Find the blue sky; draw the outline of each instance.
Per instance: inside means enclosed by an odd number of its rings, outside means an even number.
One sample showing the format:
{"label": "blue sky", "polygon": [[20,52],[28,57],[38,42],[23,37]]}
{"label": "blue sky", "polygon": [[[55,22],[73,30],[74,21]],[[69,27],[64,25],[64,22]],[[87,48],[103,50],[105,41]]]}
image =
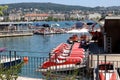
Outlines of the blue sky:
{"label": "blue sky", "polygon": [[48,2],[61,4],[74,5],[84,6],[91,7],[102,6],[106,7],[111,6],[120,6],[120,0],[0,0],[0,4],[12,3],[16,3],[27,2]]}

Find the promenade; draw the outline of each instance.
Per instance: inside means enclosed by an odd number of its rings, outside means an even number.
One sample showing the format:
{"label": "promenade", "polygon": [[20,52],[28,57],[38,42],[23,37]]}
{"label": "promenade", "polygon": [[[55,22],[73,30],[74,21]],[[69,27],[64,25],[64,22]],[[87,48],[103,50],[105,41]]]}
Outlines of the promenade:
{"label": "promenade", "polygon": [[0,38],[3,37],[10,37],[23,36],[32,36],[33,34],[33,32],[31,31],[16,31],[12,32],[0,32]]}
{"label": "promenade", "polygon": [[19,76],[17,80],[45,80],[43,79],[33,78],[23,77]]}

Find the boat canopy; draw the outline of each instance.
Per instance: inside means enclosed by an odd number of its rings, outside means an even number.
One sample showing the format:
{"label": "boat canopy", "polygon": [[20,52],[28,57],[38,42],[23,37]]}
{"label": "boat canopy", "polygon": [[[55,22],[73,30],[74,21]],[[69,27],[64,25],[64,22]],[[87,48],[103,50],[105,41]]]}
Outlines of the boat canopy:
{"label": "boat canopy", "polygon": [[81,29],[74,29],[67,32],[68,33],[85,33],[83,34],[88,33],[89,33],[88,29],[83,28]]}
{"label": "boat canopy", "polygon": [[76,28],[82,28],[84,24],[83,22],[79,21],[80,22],[76,22],[75,25]]}

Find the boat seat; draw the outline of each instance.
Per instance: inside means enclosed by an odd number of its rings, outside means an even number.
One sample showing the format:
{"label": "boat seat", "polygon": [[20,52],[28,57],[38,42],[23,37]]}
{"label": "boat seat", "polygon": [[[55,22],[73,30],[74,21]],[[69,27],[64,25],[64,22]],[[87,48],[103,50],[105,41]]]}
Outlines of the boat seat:
{"label": "boat seat", "polygon": [[70,52],[69,48],[68,50],[64,49],[63,48],[63,53],[65,53],[65,54]]}
{"label": "boat seat", "polygon": [[65,57],[69,55],[70,54],[65,53],[64,55],[64,53],[60,55]]}
{"label": "boat seat", "polygon": [[58,59],[60,60],[64,60],[68,57],[66,56],[60,56],[62,55],[58,56]]}
{"label": "boat seat", "polygon": [[55,59],[56,63],[63,63],[67,60],[62,60],[56,59],[56,61]]}

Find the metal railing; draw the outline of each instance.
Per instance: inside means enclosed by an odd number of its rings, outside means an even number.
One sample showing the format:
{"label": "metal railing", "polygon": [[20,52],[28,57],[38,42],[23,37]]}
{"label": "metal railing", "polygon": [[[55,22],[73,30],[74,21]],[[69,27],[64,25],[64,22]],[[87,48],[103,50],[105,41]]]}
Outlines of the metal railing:
{"label": "metal railing", "polygon": [[[43,63],[44,62],[48,60],[50,58],[48,57],[43,57],[39,56],[41,57],[37,56],[39,57],[34,56],[18,56],[18,53],[22,53],[18,51],[5,51],[7,52],[2,52],[4,53],[0,54],[0,59],[4,58],[7,62],[7,60],[9,57],[11,62],[13,57],[14,58],[15,58],[16,61],[18,57],[19,59],[20,57],[21,61],[24,61],[24,63],[20,70],[19,75],[19,76],[28,77],[36,78],[40,79],[38,78],[43,78],[47,80],[93,80],[94,78],[94,70],[96,69],[100,62],[107,62],[105,63],[109,62],[112,63],[116,65],[115,68],[116,68],[118,72],[120,72],[119,67],[119,65],[120,61],[111,61],[106,59],[106,56],[104,60],[100,60],[98,56],[97,59],[98,60],[92,60],[92,63],[98,64],[97,65],[93,67],[95,68],[89,68],[89,66],[87,62],[90,62],[88,61],[86,62],[84,67],[82,66],[81,68],[81,64],[76,64],[78,65],[72,66],[75,68],[71,70],[71,65],[65,66],[62,67],[68,67],[66,69],[66,70],[61,71],[59,67],[60,67],[62,66],[55,67],[56,70],[53,71],[50,69],[45,72],[43,72],[39,71],[40,68]],[[27,57],[27,58],[26,62],[24,59]]]}

